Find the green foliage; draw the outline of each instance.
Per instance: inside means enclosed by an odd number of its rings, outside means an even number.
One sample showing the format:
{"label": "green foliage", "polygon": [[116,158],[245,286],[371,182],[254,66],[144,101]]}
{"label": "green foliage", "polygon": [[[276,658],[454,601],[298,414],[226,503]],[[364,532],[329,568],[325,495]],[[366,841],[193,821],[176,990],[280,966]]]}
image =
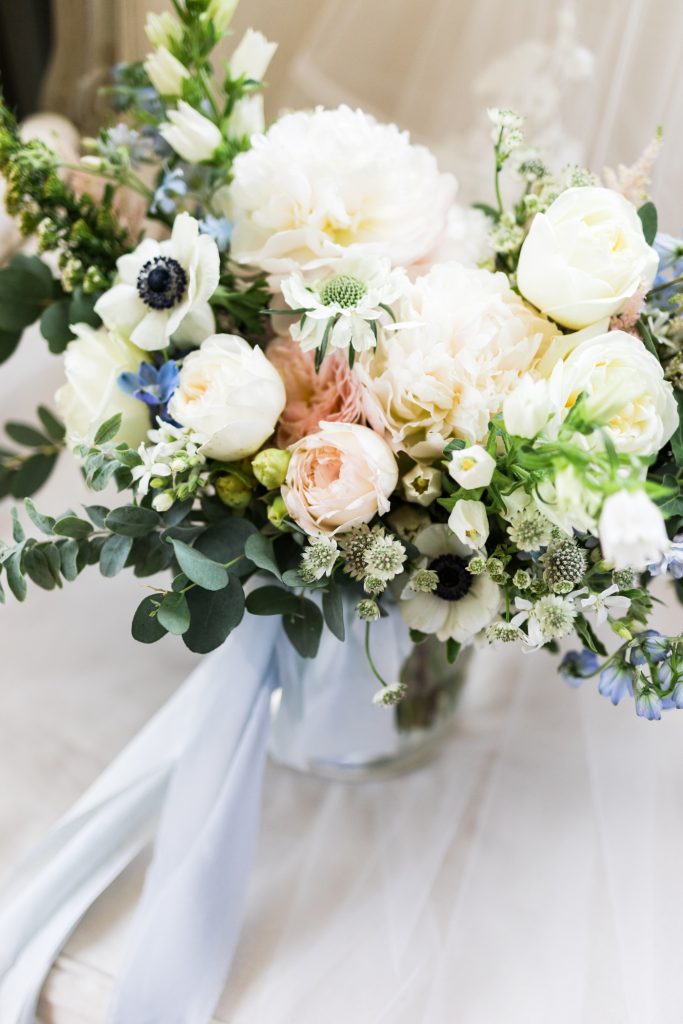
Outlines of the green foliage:
{"label": "green foliage", "polygon": [[229,577],[226,568],[199,551],[172,537],[168,539],[173,547],[176,560],[180,568],[189,580],[205,590],[216,591],[223,589],[227,585]]}
{"label": "green foliage", "polygon": [[5,430],[9,438],[17,444],[30,450],[25,452],[0,448],[0,498],[10,495],[16,498],[24,498],[35,494],[49,477],[56,463],[58,455],[63,446],[64,428],[49,410],[41,406],[37,411],[41,422],[41,430],[29,424],[14,421],[6,424]]}
{"label": "green foliage", "polygon": [[274,575],[280,580],[282,577],[275,556],[274,545],[271,539],[260,533],[254,532],[247,540],[245,545],[244,552],[248,559],[257,567]]}
{"label": "green foliage", "polygon": [[343,606],[342,593],[340,589],[333,580],[332,580],[322,596],[322,609],[325,622],[330,630],[340,641],[344,641],[345,637],[344,610]]}
{"label": "green foliage", "polygon": [[219,591],[209,591],[198,588],[191,590],[186,594],[191,617],[190,626],[183,636],[184,643],[193,652],[202,654],[208,653],[221,645],[231,632],[241,621],[244,613],[245,601],[243,589],[237,577],[231,574],[227,586]]}
{"label": "green foliage", "polygon": [[133,538],[142,537],[154,530],[162,522],[158,513],[151,509],[134,505],[128,505],[115,509],[109,513],[105,521],[106,528],[114,533]]}
{"label": "green foliage", "polygon": [[299,598],[298,606],[295,612],[284,614],[283,621],[285,633],[300,656],[304,658],[314,658],[317,654],[323,627],[323,616],[317,605],[305,598]]}
{"label": "green foliage", "polygon": [[658,219],[657,210],[653,202],[649,201],[641,206],[637,211],[642,225],[644,237],[648,245],[652,245],[656,237],[658,226]]}

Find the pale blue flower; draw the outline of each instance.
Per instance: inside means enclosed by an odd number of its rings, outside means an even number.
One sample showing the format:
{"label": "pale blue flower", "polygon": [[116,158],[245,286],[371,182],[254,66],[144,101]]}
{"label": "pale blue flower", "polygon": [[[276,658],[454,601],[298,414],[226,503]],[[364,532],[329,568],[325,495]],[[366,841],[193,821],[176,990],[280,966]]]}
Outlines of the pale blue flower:
{"label": "pale blue flower", "polygon": [[617,705],[624,696],[633,696],[633,672],[629,666],[622,662],[615,664],[609,665],[600,673],[599,693],[612,701],[613,705]]}
{"label": "pale blue flower", "polygon": [[175,212],[178,199],[185,196],[188,188],[183,172],[179,167],[165,172],[163,179],[156,189],[150,208],[151,213],[162,213],[167,216],[172,216]]}
{"label": "pale blue flower", "polygon": [[587,649],[579,651],[574,650],[566,653],[559,666],[559,671],[565,681],[572,687],[577,687],[585,679],[596,673],[600,663],[595,653]]}
{"label": "pale blue flower", "polygon": [[636,712],[638,716],[643,717],[649,720],[661,720],[662,703],[657,694],[650,690],[645,690],[636,699]]}
{"label": "pale blue flower", "polygon": [[203,219],[199,221],[200,233],[208,235],[213,238],[220,252],[226,251],[230,242],[232,233],[232,225],[225,217],[215,217],[208,213]]}
{"label": "pale blue flower", "polygon": [[657,630],[649,629],[636,635],[634,645],[631,649],[630,656],[631,664],[641,666],[648,660],[655,664],[665,660],[671,654],[667,638],[662,636]]}

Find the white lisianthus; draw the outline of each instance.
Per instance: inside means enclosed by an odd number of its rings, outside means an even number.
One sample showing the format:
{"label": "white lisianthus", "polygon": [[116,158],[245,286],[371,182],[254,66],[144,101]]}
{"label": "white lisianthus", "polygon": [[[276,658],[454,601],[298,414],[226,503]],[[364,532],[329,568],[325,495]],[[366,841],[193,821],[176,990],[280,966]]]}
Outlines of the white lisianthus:
{"label": "white lisianthus", "polygon": [[231,195],[234,220],[232,255],[238,262],[258,266],[270,275],[284,275],[296,270],[315,271],[336,261],[352,246],[361,246],[363,251],[389,258],[393,265],[407,265],[420,259],[433,249],[443,233],[456,186],[453,176],[440,173],[434,157],[425,147],[410,145],[409,136],[392,125],[383,125],[361,111],[342,108],[287,114],[272,126],[264,137],[254,139],[252,149],[234,159]]}
{"label": "white lisianthus", "polygon": [[356,372],[363,386],[366,417],[375,430],[384,434],[396,451],[405,451],[417,460],[439,457],[448,440],[455,436],[476,444],[487,436],[490,421],[501,409],[505,398],[515,387],[556,332],[556,328],[522,302],[509,286],[505,276],[449,263],[435,265],[427,274],[410,284],[396,311],[400,328],[380,339],[376,348],[356,363]]}
{"label": "white lisianthus", "polygon": [[405,587],[399,607],[403,618],[409,628],[428,634],[435,634],[440,641],[451,639],[462,644],[468,643],[494,620],[500,606],[501,590],[486,574],[475,576],[469,572],[467,566],[472,553],[469,547],[463,544],[442,524],[432,524],[418,532],[413,541],[425,559],[424,568],[436,574],[438,581],[436,588],[432,592],[417,591],[409,584]]}
{"label": "white lisianthus", "polygon": [[564,326],[578,330],[607,316],[616,315],[642,286],[651,284],[658,266],[658,255],[645,241],[641,222],[633,205],[616,192],[601,187],[576,187],[562,192],[544,213],[536,215],[521,250],[517,274],[518,285],[522,295],[548,316]]}
{"label": "white lisianthus", "polygon": [[171,43],[180,41],[183,30],[181,24],[174,15],[167,11],[157,14],[148,12],[145,27],[145,32],[152,46],[156,48],[164,47],[168,48]]}
{"label": "white lisianthus", "polygon": [[189,77],[189,73],[185,67],[165,46],[161,46],[146,58],[144,65],[145,71],[156,90],[163,96],[178,96],[182,93],[183,81]]}
{"label": "white lisianthus", "polygon": [[389,511],[389,498],[398,481],[398,469],[395,458],[387,444],[370,429],[356,424],[337,422],[322,422],[320,431],[302,438],[291,449],[292,454],[282,495],[291,518],[309,535],[343,533]]}
{"label": "white lisianthus", "polygon": [[238,460],[256,452],[274,431],[278,419],[285,406],[286,396],[281,377],[259,347],[252,347],[244,339],[234,335],[216,335],[207,339],[198,350],[189,354],[183,362],[178,386],[168,406],[172,419],[206,437],[200,452],[208,457],[228,461]]}
{"label": "white lisianthus", "polygon": [[468,447],[452,451],[448,466],[449,475],[463,488],[469,490],[488,486],[492,479],[496,464],[492,456],[480,445],[472,445]]}
{"label": "white lisianthus", "polygon": [[448,526],[461,543],[474,550],[482,549],[485,545],[489,535],[489,525],[485,507],[482,502],[468,499],[458,499],[449,515]]}
{"label": "white lisianthus", "polygon": [[159,128],[159,133],[181,158],[192,164],[210,160],[223,139],[218,126],[181,99],[177,105],[177,110],[167,110],[168,121],[162,123]]}
{"label": "white lisianthus", "polygon": [[434,502],[442,494],[442,475],[439,470],[431,466],[418,463],[401,478],[401,488],[406,501],[426,507]]}
{"label": "white lisianthus", "polygon": [[170,240],[159,242],[147,237],[133,252],[118,258],[116,283],[97,300],[95,310],[109,329],[129,338],[135,344],[148,351],[166,348],[172,337],[179,342],[197,344],[215,331],[214,316],[208,301],[219,283],[220,257],[215,241],[207,234],[200,234],[198,222],[187,213],[181,213],[175,220]]}
{"label": "white lisianthus", "polygon": [[145,355],[135,346],[103,329],[96,330],[86,324],[76,324],[70,328],[77,337],[67,345],[64,358],[66,382],[56,393],[55,400],[66,429],[66,436],[70,442],[90,438],[105,421],[120,412],[123,419],[116,440],[125,442],[131,447],[137,447],[145,437],[150,425],[148,406],[122,391],[118,384],[118,377],[125,372],[138,372]]}
{"label": "white lisianthus", "polygon": [[352,255],[341,259],[334,265],[334,273],[308,286],[299,271],[282,280],[281,288],[284,300],[291,309],[304,314],[299,321],[290,328],[291,337],[300,344],[304,352],[321,347],[346,350],[351,346],[358,353],[375,347],[378,328],[392,322],[387,310],[397,300],[409,283],[405,272],[399,268],[392,270],[390,261],[385,258]]}
{"label": "white lisianthus", "polygon": [[630,569],[642,571],[652,564],[659,563],[668,551],[670,544],[662,516],[658,508],[642,490],[617,492],[609,496],[604,502],[599,522],[599,536],[603,557],[617,569]]}
{"label": "white lisianthus", "polygon": [[665,380],[661,364],[635,336],[621,331],[612,332],[585,340],[569,354],[563,365],[561,389],[561,408],[568,412],[582,392],[586,395],[585,414],[603,424],[617,451],[646,456],[658,453],[677,428],[679,420],[678,408],[671,383]]}
{"label": "white lisianthus", "polygon": [[277,43],[270,42],[261,32],[248,28],[229,61],[230,74],[233,80],[243,76],[247,79],[259,81],[263,80],[266,71],[277,49]]}

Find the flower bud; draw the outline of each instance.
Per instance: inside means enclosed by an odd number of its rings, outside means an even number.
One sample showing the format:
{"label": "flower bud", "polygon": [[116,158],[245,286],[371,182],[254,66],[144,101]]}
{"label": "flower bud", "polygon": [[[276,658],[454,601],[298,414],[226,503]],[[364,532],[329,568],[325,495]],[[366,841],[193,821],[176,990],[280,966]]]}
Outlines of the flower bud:
{"label": "flower bud", "polygon": [[274,448],[261,450],[252,460],[251,467],[256,480],[268,490],[279,488],[284,482],[291,457],[290,451]]}
{"label": "flower bud", "polygon": [[269,522],[276,527],[280,529],[288,515],[288,510],[281,496],[277,496],[273,502],[268,507],[267,514]]}
{"label": "flower bud", "polygon": [[236,475],[228,473],[217,477],[214,483],[217,494],[219,498],[226,506],[236,509],[243,509],[247,507],[251,501],[252,493],[251,487]]}

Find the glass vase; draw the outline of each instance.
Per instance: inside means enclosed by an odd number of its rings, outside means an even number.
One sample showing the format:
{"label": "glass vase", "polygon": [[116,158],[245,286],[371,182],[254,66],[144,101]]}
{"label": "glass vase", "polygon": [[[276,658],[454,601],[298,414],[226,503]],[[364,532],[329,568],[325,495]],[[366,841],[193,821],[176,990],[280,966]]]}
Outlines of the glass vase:
{"label": "glass vase", "polygon": [[406,694],[398,704],[387,707],[373,703],[373,696],[380,686],[370,667],[366,652],[366,625],[359,621],[353,609],[358,597],[345,599],[346,640],[341,642],[325,629],[316,659],[302,659],[283,635],[276,650],[280,686],[273,692],[270,755],[273,760],[294,769],[330,779],[356,781],[390,776],[413,770],[433,758],[452,729],[459,697],[464,683],[469,655],[465,651],[453,665],[446,658],[446,645],[431,637],[414,646],[396,604],[391,605],[387,616],[370,626],[371,657],[388,684],[399,680],[406,685]]}

